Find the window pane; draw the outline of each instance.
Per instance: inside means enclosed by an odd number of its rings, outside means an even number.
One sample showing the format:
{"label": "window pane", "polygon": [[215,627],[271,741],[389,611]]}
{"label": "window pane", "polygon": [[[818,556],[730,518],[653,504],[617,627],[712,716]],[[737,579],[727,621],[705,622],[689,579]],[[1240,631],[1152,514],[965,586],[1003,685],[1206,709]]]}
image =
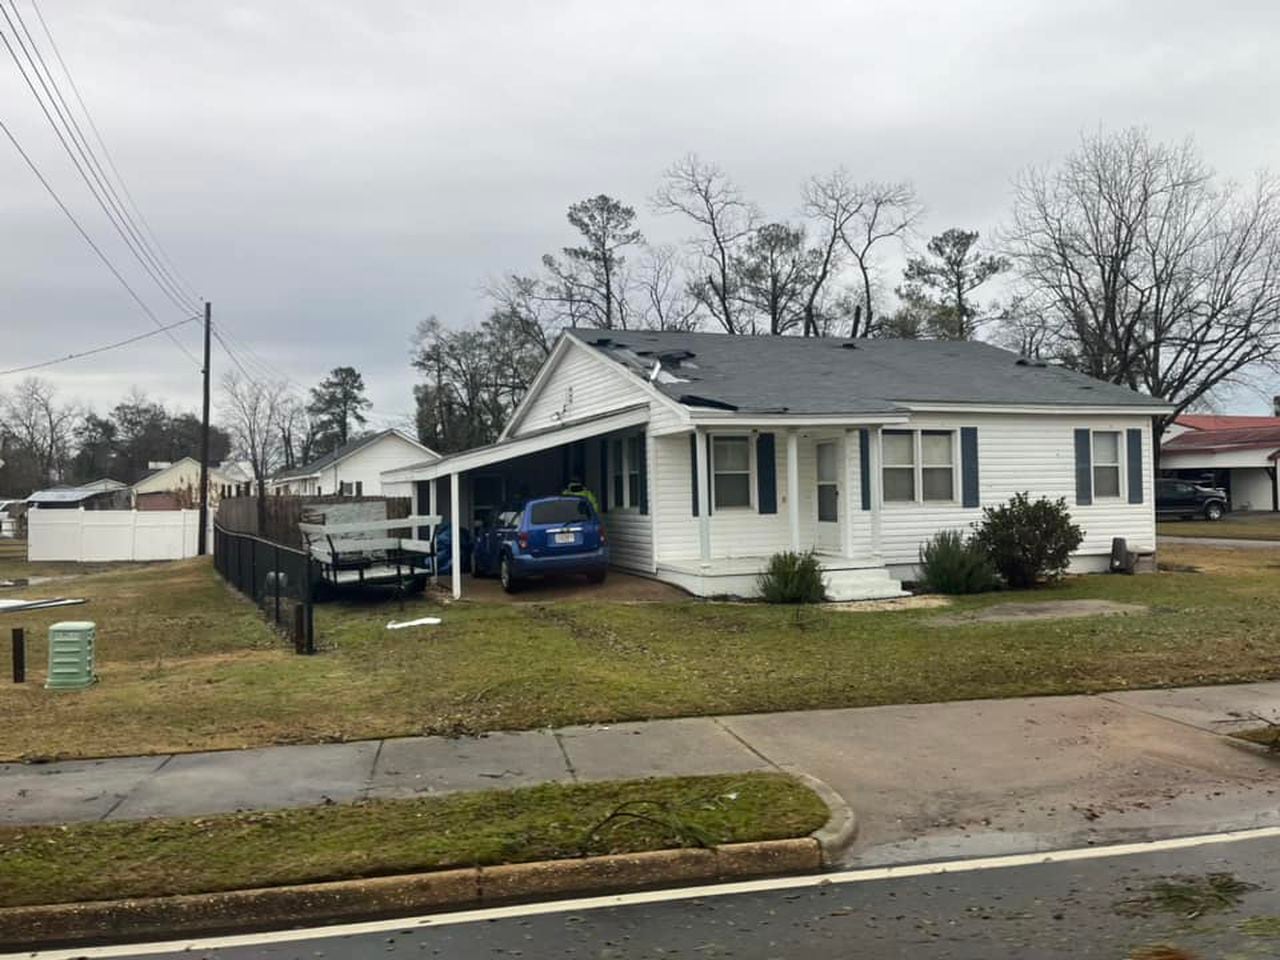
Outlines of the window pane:
{"label": "window pane", "polygon": [[953,435],[949,432],[940,432],[924,431],[922,435],[921,443],[922,447],[922,464],[929,465],[951,466],[953,461],[952,456],[952,449]]}
{"label": "window pane", "polygon": [[612,479],[613,496],[610,505],[611,508],[621,508],[624,506],[623,497],[623,476],[619,473],[615,473]]}
{"label": "window pane", "polygon": [[1120,472],[1118,466],[1094,466],[1094,497],[1118,497],[1120,493]]}
{"label": "window pane", "polygon": [[537,503],[530,508],[530,523],[540,525],[570,523],[591,518],[591,509],[589,503],[581,498],[551,500]]}
{"label": "window pane", "polygon": [[628,483],[629,505],[637,508],[640,504],[640,479],[638,473],[631,473],[628,478]]}
{"label": "window pane", "polygon": [[824,442],[816,445],[817,456],[817,477],[820,482],[833,482],[837,479],[836,444]]}
{"label": "window pane", "polygon": [[714,439],[714,468],[717,472],[722,471],[749,471],[749,454],[748,437],[722,437]]}
{"label": "window pane", "polygon": [[838,507],[837,486],[833,484],[819,484],[817,489],[818,521],[823,522],[838,522]]}
{"label": "window pane", "polygon": [[950,501],[954,499],[953,476],[953,468],[938,468],[922,468],[922,487],[923,499],[927,501]]}
{"label": "window pane", "polygon": [[1100,464],[1114,465],[1119,464],[1119,432],[1095,432],[1093,436],[1093,454],[1094,462]]}
{"label": "window pane", "polygon": [[915,500],[914,489],[914,468],[886,468],[883,472],[883,496],[885,501],[911,501]]}
{"label": "window pane", "polygon": [[885,431],[882,436],[882,447],[885,466],[906,465],[914,464],[914,447],[913,434],[908,431]]}
{"label": "window pane", "polygon": [[750,476],[746,473],[733,473],[731,474],[717,474],[714,479],[714,502],[716,508],[736,507],[750,507]]}

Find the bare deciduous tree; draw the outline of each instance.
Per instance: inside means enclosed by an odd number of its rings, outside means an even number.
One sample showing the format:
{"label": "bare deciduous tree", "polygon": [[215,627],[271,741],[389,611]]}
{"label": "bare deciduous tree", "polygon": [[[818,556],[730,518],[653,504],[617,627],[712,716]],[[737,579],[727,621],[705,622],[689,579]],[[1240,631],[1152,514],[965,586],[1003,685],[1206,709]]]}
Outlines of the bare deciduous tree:
{"label": "bare deciduous tree", "polygon": [[854,260],[859,275],[861,300],[854,312],[849,333],[851,337],[874,336],[879,330],[880,318],[875,301],[877,286],[875,258],[886,242],[902,241],[909,237],[923,210],[915,195],[914,187],[907,182],[889,183],[871,182],[855,187],[856,203],[845,201],[852,205],[853,212],[850,220],[841,232],[841,239],[846,250]]}
{"label": "bare deciduous tree", "polygon": [[1262,365],[1275,363],[1280,344],[1280,195],[1271,176],[1260,176],[1251,191],[1217,183],[1191,143],[1176,145],[1153,143],[1144,131],[1132,129],[1120,133],[1085,135],[1078,150],[1056,168],[1027,170],[1018,181],[1008,247],[1029,293],[1043,304],[1055,354],[1091,375],[1142,390],[1176,405],[1176,412],[1158,425],[1158,435],[1171,417],[1202,400],[1221,385],[1237,381]]}
{"label": "bare deciduous tree", "polygon": [[291,404],[285,383],[250,380],[231,370],[224,377],[222,383],[221,414],[239,459],[250,463],[257,494],[258,531],[265,530],[266,502],[266,480],[283,462],[283,449],[281,424]]}
{"label": "bare deciduous tree", "polygon": [[678,251],[672,245],[646,246],[636,277],[636,283],[640,296],[639,318],[642,325],[649,329],[664,331],[693,331],[699,328],[698,303],[689,295],[684,279],[684,274]]}
{"label": "bare deciduous tree", "polygon": [[5,447],[13,486],[32,487],[60,481],[70,460],[81,413],[76,404],[59,404],[54,386],[36,377],[28,377],[21,381],[10,396],[0,399],[0,429],[6,436]]}
{"label": "bare deciduous tree", "polygon": [[653,200],[653,206],[659,213],[684,215],[697,226],[700,233],[689,242],[695,258],[688,289],[690,293],[728,334],[751,333],[751,324],[740,317],[741,299],[739,295],[740,280],[736,268],[737,259],[760,219],[759,213],[719,167],[690,154],[667,170]]}

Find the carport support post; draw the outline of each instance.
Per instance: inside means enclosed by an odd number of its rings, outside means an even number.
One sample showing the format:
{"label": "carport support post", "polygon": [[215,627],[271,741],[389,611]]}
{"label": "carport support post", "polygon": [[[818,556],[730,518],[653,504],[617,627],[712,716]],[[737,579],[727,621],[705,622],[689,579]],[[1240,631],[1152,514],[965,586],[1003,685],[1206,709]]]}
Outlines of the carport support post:
{"label": "carport support post", "polygon": [[451,567],[452,595],[454,599],[460,599],[462,595],[461,546],[462,541],[460,501],[460,485],[458,472],[454,472],[450,474],[451,545]]}
{"label": "carport support post", "polygon": [[709,561],[711,552],[710,523],[711,506],[711,489],[708,458],[708,435],[704,429],[698,428],[695,433],[696,481],[698,486],[700,557],[703,561]]}
{"label": "carport support post", "polygon": [[[430,498],[429,511],[431,514],[440,515],[440,479],[438,476],[430,479]],[[433,559],[432,570],[432,579],[433,583],[438,583],[438,562]],[[438,531],[438,526],[432,531],[433,539],[433,557],[434,557],[435,533]]]}
{"label": "carport support post", "polygon": [[787,502],[791,550],[798,553],[801,547],[800,534],[800,506],[798,445],[799,435],[795,429],[789,429],[786,435],[786,456]]}

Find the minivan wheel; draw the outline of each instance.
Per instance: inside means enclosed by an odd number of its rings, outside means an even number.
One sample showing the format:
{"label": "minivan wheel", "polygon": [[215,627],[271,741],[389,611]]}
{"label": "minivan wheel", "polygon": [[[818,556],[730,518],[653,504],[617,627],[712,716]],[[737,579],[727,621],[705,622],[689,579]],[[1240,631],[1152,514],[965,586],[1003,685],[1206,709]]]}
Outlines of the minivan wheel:
{"label": "minivan wheel", "polygon": [[504,591],[508,593],[514,593],[516,590],[516,583],[511,570],[510,558],[504,554],[500,559],[499,570],[499,577],[501,585]]}
{"label": "minivan wheel", "polygon": [[1205,518],[1210,521],[1217,521],[1222,518],[1224,511],[1223,506],[1219,503],[1210,503],[1206,505],[1204,512]]}

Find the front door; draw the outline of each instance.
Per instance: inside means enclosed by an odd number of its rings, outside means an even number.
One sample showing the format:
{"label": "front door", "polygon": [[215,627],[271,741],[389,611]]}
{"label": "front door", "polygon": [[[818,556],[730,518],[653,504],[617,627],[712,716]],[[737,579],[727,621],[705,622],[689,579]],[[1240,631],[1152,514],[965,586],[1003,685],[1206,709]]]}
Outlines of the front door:
{"label": "front door", "polygon": [[841,538],[839,498],[840,494],[838,445],[837,441],[821,441],[816,444],[816,503],[817,517],[815,546],[819,552],[837,554],[841,552]]}

